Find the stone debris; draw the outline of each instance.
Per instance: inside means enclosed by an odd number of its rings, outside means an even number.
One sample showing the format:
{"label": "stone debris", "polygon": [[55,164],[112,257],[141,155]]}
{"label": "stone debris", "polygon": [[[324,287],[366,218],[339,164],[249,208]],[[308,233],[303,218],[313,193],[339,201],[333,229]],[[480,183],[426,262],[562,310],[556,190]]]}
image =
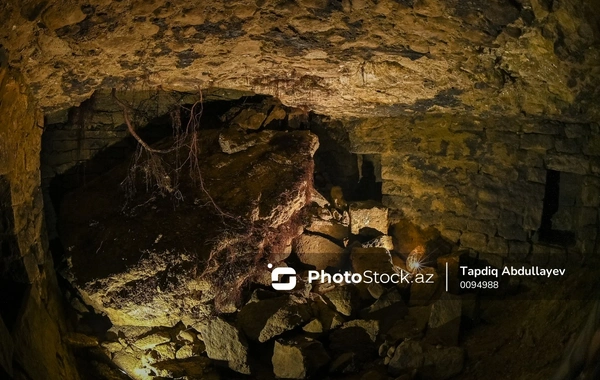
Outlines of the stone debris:
{"label": "stone debris", "polygon": [[244,337],[235,327],[219,317],[210,320],[203,324],[195,327],[202,334],[202,339],[206,347],[206,354],[211,359],[227,361],[230,369],[245,374],[250,374],[250,368],[248,364],[248,347]]}
{"label": "stone debris", "polygon": [[351,258],[352,266],[354,273],[363,273],[369,270],[374,272],[383,273],[390,275],[398,272],[397,271],[392,261],[392,258],[390,252],[384,248],[363,248],[357,247],[352,249]]}
{"label": "stone debris", "polygon": [[382,248],[386,249],[390,251],[394,250],[393,238],[390,236],[386,235],[382,235],[362,244],[363,248]]}
{"label": "stone debris", "polygon": [[157,333],[146,336],[134,342],[133,345],[141,350],[151,349],[158,345],[169,342],[171,341],[171,337],[169,333],[161,331]]}
{"label": "stone debris", "polygon": [[351,233],[355,235],[377,236],[381,234],[386,235],[388,232],[388,208],[381,205],[373,201],[365,201],[359,202],[351,203],[349,209],[350,223]]}
{"label": "stone debris", "polygon": [[264,342],[285,332],[293,329],[310,319],[310,308],[306,300],[301,299],[294,297],[282,296],[284,297],[273,298],[247,304],[240,311],[238,315],[238,322],[244,332],[249,338],[260,342]]}
{"label": "stone debris", "polygon": [[[324,220],[320,218],[315,218],[311,220],[311,222],[306,228],[307,231],[318,234],[327,236],[331,239],[342,242],[346,240],[350,237],[350,232],[348,226],[334,220]],[[393,244],[392,247],[393,250]]]}
{"label": "stone debris", "polygon": [[[258,240],[248,239],[248,231],[211,235],[212,227],[197,217],[198,209],[192,207],[184,217],[190,228],[172,236],[164,228],[150,231],[147,247],[140,258],[122,267],[99,268],[93,273],[82,273],[81,256],[75,256],[68,274],[89,305],[78,307],[79,313],[86,313],[90,306],[106,313],[113,325],[100,345],[101,350],[132,378],[229,378],[232,371],[245,375],[260,376],[264,370],[256,360],[266,353],[271,356],[272,376],[284,379],[324,378],[329,371],[331,378],[353,376],[364,380],[415,377],[442,379],[461,373],[465,352],[457,346],[462,314],[461,299],[440,291],[437,269],[423,265],[412,276],[432,276],[434,284],[406,283],[307,283],[307,272],[313,269],[332,275],[349,271],[363,274],[369,271],[387,276],[405,274],[406,256],[418,242],[425,247],[424,264],[443,267],[449,262],[455,271],[461,255],[456,250],[450,255],[441,235],[433,230],[423,231],[397,218],[390,236],[388,208],[375,201],[347,202],[340,186],[330,186],[330,201],[308,186],[312,172],[312,157],[318,145],[316,139],[305,131],[283,132],[261,129],[266,125],[275,125],[285,121],[278,108],[270,106],[251,110],[233,110],[222,118],[237,125],[212,135],[217,153],[206,158],[206,185],[216,190],[215,202],[251,221],[253,227],[268,226],[268,232]],[[240,296],[222,299],[218,311],[215,302],[227,292],[194,272],[198,258],[183,247],[171,252],[181,233],[204,234],[193,241],[202,250],[209,236],[211,244],[204,253],[208,255],[224,251],[235,252],[237,258],[252,257],[267,244],[275,244],[268,256],[243,264],[257,267]],[[267,263],[297,269],[296,288],[284,293],[271,289],[271,270]],[[135,218],[152,220],[144,229],[152,228],[159,222],[143,208]],[[86,231],[74,231],[68,238],[79,248]],[[94,215],[93,231],[105,230],[109,226]],[[434,246],[445,253],[440,257],[427,257]],[[293,183],[292,188],[279,186],[280,182]],[[111,291],[97,291],[109,283]],[[98,252],[99,256],[109,243],[104,242]],[[76,197],[68,208],[82,200]],[[299,215],[304,217],[300,223],[294,218]]]}
{"label": "stone debris", "polygon": [[328,267],[337,268],[341,268],[347,259],[347,254],[344,248],[340,246],[328,239],[318,235],[307,234],[303,234],[295,241],[294,250],[302,263],[315,267],[318,270],[326,269]]}
{"label": "stone debris", "polygon": [[263,112],[257,111],[251,108],[247,108],[242,110],[231,122],[232,125],[236,125],[245,130],[256,130],[260,129],[267,116]]}
{"label": "stone debris", "polygon": [[301,338],[294,340],[276,340],[272,358],[273,372],[277,378],[288,379],[304,379],[313,375],[320,369],[324,367],[330,360],[328,353],[320,342],[306,338]]}
{"label": "stone debris", "polygon": [[260,133],[247,133],[246,131],[237,129],[227,129],[219,134],[218,141],[222,151],[227,154],[233,154],[244,151],[251,147],[268,142],[273,135],[275,131],[263,131]]}

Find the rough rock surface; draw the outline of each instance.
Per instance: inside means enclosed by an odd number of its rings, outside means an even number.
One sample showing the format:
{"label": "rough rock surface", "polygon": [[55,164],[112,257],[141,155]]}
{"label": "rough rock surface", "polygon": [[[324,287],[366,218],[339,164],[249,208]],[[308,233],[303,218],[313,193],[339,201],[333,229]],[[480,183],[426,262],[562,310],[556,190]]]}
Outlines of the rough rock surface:
{"label": "rough rock surface", "polygon": [[260,342],[264,342],[285,332],[291,330],[309,320],[310,316],[310,308],[305,300],[294,297],[289,297],[285,296],[246,304],[240,311],[238,321],[242,329],[247,336],[252,339]]}
{"label": "rough rock surface", "polygon": [[294,249],[300,261],[305,264],[313,266],[318,270],[326,269],[327,267],[340,268],[344,264],[347,259],[348,255],[344,248],[341,247],[327,238],[317,235],[302,234],[297,240]]}
{"label": "rough rock surface", "polygon": [[515,114],[524,113],[559,118],[598,116],[598,41],[600,34],[597,22],[598,6],[595,2],[529,0],[514,2],[502,0],[469,2],[395,1],[303,1],[282,3],[274,0],[262,1],[259,6],[253,1],[218,1],[197,5],[184,1],[146,1],[74,0],[67,2],[41,1],[3,2],[0,9],[0,41],[10,64],[19,69],[44,109],[57,108],[82,101],[97,88],[138,84],[194,92],[198,86],[236,89],[276,95],[289,105],[301,105],[329,115],[388,115],[432,109],[446,111],[466,110],[481,113]]}
{"label": "rough rock surface", "polygon": [[312,375],[329,362],[330,358],[327,352],[319,341],[311,340],[304,338],[288,341],[276,341],[272,360],[274,374],[277,378],[288,379],[303,379]]}
{"label": "rough rock surface", "polygon": [[213,318],[205,323],[198,325],[197,328],[200,332],[203,340],[206,346],[206,351],[209,358],[227,361],[230,368],[238,372],[246,374],[250,374],[250,369],[247,362],[248,349],[247,344],[236,328],[220,318]]}
{"label": "rough rock surface", "polygon": [[[204,304],[219,295],[218,288],[227,296],[251,268],[250,263],[257,259],[256,252],[262,247],[265,260],[271,253],[277,255],[293,238],[296,230],[284,233],[293,215],[304,206],[311,186],[312,158],[318,144],[315,136],[305,131],[269,133],[264,142],[234,154],[221,153],[216,138],[207,132],[201,139],[204,146],[200,165],[205,187],[217,206],[226,215],[222,218],[198,185],[182,180],[179,189],[183,198],[174,208],[172,199],[153,193],[137,192],[124,210],[125,194],[121,193],[119,184],[126,176],[127,166],[122,166],[68,197],[62,210],[62,237],[71,254],[67,275],[79,290],[88,304],[107,314],[113,323],[122,325],[171,326],[181,320],[199,318],[211,310]],[[235,253],[240,265],[229,274],[231,278],[216,276],[227,288],[211,287],[206,277],[201,277],[208,258]],[[222,307],[235,310],[234,300]],[[143,180],[139,179],[138,190],[145,187]]]}

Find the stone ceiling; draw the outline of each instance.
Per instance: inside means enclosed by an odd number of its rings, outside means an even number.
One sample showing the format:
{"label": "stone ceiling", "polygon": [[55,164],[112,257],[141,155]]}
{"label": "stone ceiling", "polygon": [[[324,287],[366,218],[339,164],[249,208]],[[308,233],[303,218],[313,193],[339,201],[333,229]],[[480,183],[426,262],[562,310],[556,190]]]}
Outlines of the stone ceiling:
{"label": "stone ceiling", "polygon": [[198,6],[189,1],[139,0],[5,0],[0,3],[0,59],[21,71],[43,109],[47,112],[80,103],[99,88],[146,88],[158,86],[168,90],[195,91],[199,88],[223,88],[275,95],[285,103],[336,117],[369,116],[390,116],[415,112],[468,112],[480,115],[530,115],[553,119],[586,121],[599,119],[600,105],[600,1],[554,0],[263,0],[203,1]]}

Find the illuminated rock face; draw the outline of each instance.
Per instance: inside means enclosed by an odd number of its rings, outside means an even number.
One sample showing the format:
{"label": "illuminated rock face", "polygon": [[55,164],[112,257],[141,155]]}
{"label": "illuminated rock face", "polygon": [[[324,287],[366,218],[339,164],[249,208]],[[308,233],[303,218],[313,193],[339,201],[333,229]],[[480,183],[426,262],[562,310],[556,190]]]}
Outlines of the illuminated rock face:
{"label": "illuminated rock face", "polygon": [[[313,161],[312,156],[318,146],[318,138],[306,131],[278,132],[274,131],[258,132],[267,136],[262,142],[237,153],[230,154],[219,152],[218,131],[203,131],[202,153],[199,157],[203,183],[193,182],[184,174],[178,189],[181,195],[176,198],[142,190],[147,184],[140,176],[136,183],[139,190],[123,209],[126,194],[119,185],[127,175],[127,163],[67,197],[62,210],[62,238],[71,253],[67,276],[81,292],[85,301],[99,311],[105,312],[115,325],[172,326],[182,320],[189,324],[202,319],[213,310],[207,303],[216,299],[221,311],[235,311],[235,299],[219,304],[220,296],[233,296],[244,285],[244,281],[266,267],[271,255],[278,256],[281,248],[290,244],[297,231],[285,232],[294,215],[303,207],[312,186]],[[174,153],[164,159],[167,163]],[[202,189],[203,185],[211,198]]]}
{"label": "illuminated rock face", "polygon": [[305,107],[332,116],[394,115],[417,111],[466,111],[481,114],[543,115],[550,118],[590,118],[598,115],[597,101],[599,49],[598,6],[576,0],[552,1],[533,0],[455,1],[408,0],[278,1],[213,1],[194,5],[186,1],[39,1],[33,0],[25,3],[7,2],[0,6],[0,19],[5,20],[0,27],[0,40],[9,63],[20,70],[43,108],[50,110],[81,102],[99,87],[145,87],[159,85],[166,89],[193,91],[199,86],[229,88],[276,95],[286,104]]}

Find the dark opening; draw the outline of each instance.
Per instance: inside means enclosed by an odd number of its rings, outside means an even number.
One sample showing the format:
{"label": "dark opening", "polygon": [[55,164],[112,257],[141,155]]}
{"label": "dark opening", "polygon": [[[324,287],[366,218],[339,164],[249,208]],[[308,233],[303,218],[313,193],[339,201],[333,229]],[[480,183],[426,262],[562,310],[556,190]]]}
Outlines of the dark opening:
{"label": "dark opening", "polygon": [[14,229],[14,217],[12,209],[12,202],[9,182],[4,176],[0,176],[0,317],[9,331],[11,332],[16,322],[23,303],[24,295],[29,287],[27,275],[22,259],[18,245]]}
{"label": "dark opening", "polygon": [[556,214],[560,207],[560,188],[561,172],[553,170],[548,170],[547,172],[544,199],[541,223],[539,234],[540,241],[545,243],[569,246],[575,244],[575,234],[571,231],[560,230],[553,228],[552,217]]}
{"label": "dark opening", "polygon": [[375,164],[371,161],[363,159],[361,170],[362,176],[358,183],[355,196],[357,200],[371,200],[369,199],[380,201],[382,200],[382,182],[378,182],[375,169]]}

